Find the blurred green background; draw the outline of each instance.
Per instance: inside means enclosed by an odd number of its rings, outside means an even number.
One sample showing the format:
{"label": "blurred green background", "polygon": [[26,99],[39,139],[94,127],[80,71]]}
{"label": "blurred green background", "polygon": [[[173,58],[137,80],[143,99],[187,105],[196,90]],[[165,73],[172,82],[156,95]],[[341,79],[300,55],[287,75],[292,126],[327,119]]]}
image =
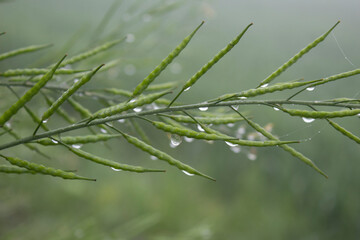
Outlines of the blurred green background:
{"label": "blurred green background", "polygon": [[[296,148],[315,161],[329,176],[327,180],[293,157],[277,148],[257,149],[257,161],[250,161],[247,156],[251,149],[245,148],[236,155],[223,143],[208,144],[204,142],[183,143],[174,150],[168,146],[168,138],[145,125],[152,141],[174,156],[216,178],[218,182],[211,182],[198,177],[188,177],[176,169],[150,160],[148,156],[121,140],[111,140],[108,147],[101,144],[87,145],[84,149],[121,162],[167,168],[166,174],[135,174],[119,172],[80,160],[71,154],[54,147],[43,150],[56,156],[51,166],[79,169],[79,174],[98,178],[97,183],[68,181],[44,176],[0,175],[0,239],[261,239],[360,239],[360,178],[359,147],[319,120],[310,124],[264,107],[255,106],[242,109],[251,111],[254,120],[261,124],[274,123],[274,132],[283,139],[300,139],[305,141]],[[306,1],[238,1],[234,0],[214,1],[164,1],[62,0],[18,0],[0,2],[0,32],[7,31],[6,35],[0,37],[0,53],[32,44],[54,43],[53,47],[37,53],[15,58],[1,63],[0,70],[21,67],[47,66],[65,53],[71,55],[107,40],[131,35],[131,40],[85,63],[89,68],[113,59],[121,59],[118,68],[101,75],[87,87],[91,88],[116,87],[131,90],[191,31],[204,19],[205,24],[189,45],[156,82],[185,81],[223,47],[251,21],[254,25],[236,47],[212,69],[189,91],[183,94],[179,100],[186,103],[205,101],[225,93],[238,91],[254,87],[269,74],[298,51],[330,28],[338,19],[342,22],[327,39],[303,58],[276,81],[294,80],[303,77],[308,80],[327,76],[357,68],[360,64],[360,31],[358,27],[360,2],[355,0]],[[353,77],[302,94],[297,99],[326,99],[338,97],[359,97],[360,90],[359,77]],[[2,112],[14,99],[7,90],[1,89],[0,106]],[[24,137],[31,132],[35,125],[30,122],[13,123]],[[358,118],[338,122],[360,136]],[[11,152],[30,160],[37,160],[37,155],[19,147]],[[224,130],[230,133],[242,124]],[[59,121],[49,126],[54,127],[66,123]],[[262,98],[279,98],[287,93]],[[43,104],[38,107],[38,114],[44,110]]]}

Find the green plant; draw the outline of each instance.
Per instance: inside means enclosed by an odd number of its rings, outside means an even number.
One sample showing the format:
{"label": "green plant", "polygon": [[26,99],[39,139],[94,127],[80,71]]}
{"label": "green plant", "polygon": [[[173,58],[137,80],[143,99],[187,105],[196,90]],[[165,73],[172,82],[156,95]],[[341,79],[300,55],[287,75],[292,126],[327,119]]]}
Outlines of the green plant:
{"label": "green plant", "polygon": [[[112,61],[100,70],[101,65],[91,71],[62,68],[89,58],[121,43],[124,39],[110,41],[75,56],[67,60],[62,59],[56,64],[52,64],[46,69],[9,69],[0,74],[1,79],[0,86],[7,87],[15,94],[13,87],[29,88],[30,89],[0,115],[1,136],[3,143],[0,147],[1,153],[18,145],[22,145],[45,156],[43,150],[32,145],[39,143],[41,147],[56,146],[63,146],[78,156],[115,169],[138,172],[160,172],[165,171],[126,165],[102,158],[78,149],[81,144],[106,140],[123,136],[128,142],[151,155],[176,167],[188,175],[197,175],[214,180],[210,177],[156,148],[154,142],[135,120],[140,119],[149,122],[158,129],[171,134],[173,143],[177,145],[181,137],[204,140],[213,140],[224,141],[234,148],[240,145],[256,147],[279,146],[323,175],[327,177],[311,160],[286,144],[296,144],[302,141],[281,141],[274,135],[244,114],[243,107],[249,105],[261,105],[284,111],[292,116],[298,116],[309,122],[316,118],[322,118],[345,136],[359,143],[359,138],[329,119],[337,117],[354,117],[360,113],[360,100],[349,98],[309,101],[292,99],[304,90],[359,74],[359,69],[311,81],[292,81],[270,85],[273,80],[313,48],[323,41],[339,22],[337,22],[332,28],[291,58],[259,84],[257,88],[226,94],[204,102],[185,105],[177,102],[178,97],[186,91],[237,44],[252,24],[248,25],[241,33],[185,83],[170,82],[165,84],[152,84],[156,79],[180,53],[203,24],[203,22],[171,52],[133,91],[113,88],[83,90],[79,88],[96,76],[96,72],[106,71],[115,65]],[[66,179],[79,179],[90,180],[62,170],[58,170],[10,156],[14,151],[0,157],[21,168],[12,168],[2,165],[0,171],[6,173],[21,173],[44,174],[62,177]],[[212,129],[208,124],[220,125],[239,122],[244,121],[258,133],[259,141],[247,140],[225,134],[218,130]],[[46,124],[61,108],[66,101],[80,114],[75,122],[63,127],[50,130]],[[15,132],[17,123],[10,123],[23,107],[37,126],[33,134],[22,138]],[[50,107],[40,118],[30,110],[31,100],[40,92],[45,96]],[[291,89],[301,89],[296,93],[285,99],[273,100],[252,100],[251,98]],[[0,61],[26,53],[41,50],[48,45],[23,48],[0,55]],[[90,97],[96,97],[104,107],[93,113],[74,98],[85,101]],[[93,135],[75,136],[62,136],[64,134],[78,129],[89,129]],[[71,87],[60,86],[64,74],[72,76],[76,81]],[[139,138],[131,135],[121,122],[129,120]],[[170,100],[163,96],[172,93],[174,86],[181,86],[178,94]],[[289,105],[309,107],[312,111],[284,107]],[[317,111],[314,107],[331,107],[329,111]],[[98,134],[91,126],[98,126],[105,134]],[[51,100],[58,91],[62,94],[55,101]],[[63,109],[59,117],[69,119]],[[12,135],[16,140],[8,141],[7,134]],[[50,82],[54,75],[60,81]],[[36,133],[41,126],[45,132]],[[119,99],[118,95],[125,96],[125,99]],[[184,126],[185,122],[193,126]],[[241,105],[242,111],[237,110]]]}

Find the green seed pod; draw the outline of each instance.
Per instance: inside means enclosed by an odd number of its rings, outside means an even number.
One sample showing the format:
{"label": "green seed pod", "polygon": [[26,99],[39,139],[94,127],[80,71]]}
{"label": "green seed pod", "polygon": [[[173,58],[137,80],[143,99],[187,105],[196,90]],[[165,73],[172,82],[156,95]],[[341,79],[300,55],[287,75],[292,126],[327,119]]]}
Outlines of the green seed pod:
{"label": "green seed pod", "polygon": [[98,67],[90,72],[84,75],[80,80],[76,82],[53,103],[50,108],[46,111],[45,112],[42,117],[42,121],[43,121],[49,118],[63,102],[64,102],[82,86],[88,82],[103,65],[103,64]]}
{"label": "green seed pod", "polygon": [[327,118],[338,118],[352,116],[356,115],[360,113],[360,109],[343,110],[337,111],[329,111],[331,112],[325,111],[312,111],[293,109],[288,109],[282,108],[278,108],[292,116],[298,116],[308,118],[318,118],[322,119]]}
{"label": "green seed pod", "polygon": [[147,95],[140,97],[136,100],[133,99],[132,101],[128,102],[124,102],[107,108],[101,109],[92,115],[91,119],[99,118],[103,118],[117,114],[125,111],[128,110],[145,105],[145,104],[149,104],[153,102],[157,99],[169,93],[170,92],[162,92],[160,93],[156,93]]}
{"label": "green seed pod", "polygon": [[[229,116],[225,115],[221,116],[221,115],[217,117],[196,117],[196,119],[200,122],[204,124],[212,124],[217,125],[222,124],[235,123],[243,120],[243,119],[237,116]],[[189,123],[196,123],[193,119],[187,116],[181,115],[171,115],[161,114],[161,116],[164,116],[172,119],[178,122]]]}
{"label": "green seed pod", "polygon": [[200,78],[211,68],[235,46],[240,40],[245,33],[253,24],[254,23],[251,23],[234,39],[223,49],[218,53],[206,64],[195,74],[185,83],[181,90],[178,94],[172,101],[169,106],[171,106],[174,101],[179,97],[182,92],[189,88],[196,83],[199,78]]}
{"label": "green seed pod", "polygon": [[15,103],[7,110],[6,110],[0,118],[0,127],[4,125],[12,116],[16,114],[19,109],[20,109],[28,102],[39,92],[41,88],[45,86],[45,85],[52,77],[54,73],[61,63],[66,56],[66,54],[48,73],[43,76],[39,82],[38,82],[31,88]]}
{"label": "green seed pod", "polygon": [[124,133],[122,133],[122,134],[127,141],[135,146],[140,149],[156,157],[161,160],[165,161],[181,170],[182,170],[189,174],[193,174],[204,177],[211,180],[215,181],[216,180],[212,178],[183,163],[178,160],[175,159],[169,155],[157,149],[150,145],[149,145],[142,141],[134,137]]}
{"label": "green seed pod", "polygon": [[[72,117],[68,115],[70,114],[68,114],[60,107],[56,109],[56,112],[66,121],[71,124],[75,123],[77,121]],[[51,97],[46,95],[43,92],[43,95],[45,99],[45,100],[49,107],[51,107],[53,105],[54,101]]]}
{"label": "green seed pod", "polygon": [[[295,157],[299,159],[311,167],[316,171],[325,177],[328,178],[328,176],[322,171],[308,158],[299,152],[287,145],[280,145],[278,146],[284,149],[284,150],[288,152]],[[260,133],[269,139],[272,140],[278,141],[279,139],[267,131],[259,125],[256,123],[250,120],[245,117],[239,112],[233,108],[232,109],[236,112],[242,117],[243,117],[246,122],[253,128],[258,132]]]}
{"label": "green seed pod", "polygon": [[34,171],[29,171],[28,169],[16,167],[14,166],[4,165],[0,165],[0,172],[10,174],[8,173],[17,174],[36,174],[36,172]]}
{"label": "green seed pod", "polygon": [[359,144],[360,144],[360,138],[355,135],[347,130],[336,123],[328,119],[326,119],[329,123],[332,126],[338,131],[344,135],[345,136],[349,138]]}
{"label": "green seed pod", "polygon": [[180,53],[187,45],[198,30],[203,24],[205,22],[202,22],[197,28],[180,43],[163,61],[145,78],[134,90],[132,94],[133,99],[134,98],[140,95],[156,78]]}
{"label": "green seed pod", "polygon": [[[45,74],[50,70],[48,69],[43,69],[33,68],[31,69],[11,69],[4,72],[0,73],[0,76],[5,77],[24,76],[22,75],[29,76],[34,76],[38,75]],[[82,70],[62,69],[57,69],[54,74],[57,75],[67,75],[83,72],[85,72],[89,70]]]}
{"label": "green seed pod", "polygon": [[79,176],[71,172],[67,172],[59,169],[56,169],[42,165],[26,161],[18,158],[5,156],[0,154],[0,156],[4,158],[10,163],[13,165],[24,168],[34,172],[46,175],[50,175],[56,177],[60,177],[64,179],[71,179],[84,180],[97,181],[94,179],[87,178],[80,176]]}
{"label": "green seed pod", "polygon": [[299,59],[305,54],[315,47],[325,39],[330,33],[340,22],[339,20],[331,29],[324,34],[308,45],[298,53],[290,59],[275,71],[266,78],[260,83],[258,87],[259,87],[270,82],[291,66]]}
{"label": "green seed pod", "polygon": [[151,85],[147,87],[146,91],[155,91],[168,90],[175,87],[176,85],[177,87],[178,82],[165,82],[167,83],[155,84]]}
{"label": "green seed pod", "polygon": [[74,109],[76,111],[82,116],[80,117],[86,118],[91,116],[92,114],[88,109],[83,106],[78,102],[74,99],[70,97],[70,98],[67,99],[67,100]]}
{"label": "green seed pod", "polygon": [[1,54],[0,55],[0,61],[1,61],[8,58],[19,55],[25,53],[33,52],[36,51],[52,46],[51,44],[48,44],[44,45],[36,45],[30,46],[23,48],[18,49]]}
{"label": "green seed pod", "polygon": [[83,158],[99,164],[111,167],[115,169],[118,169],[126,171],[142,173],[147,172],[165,172],[165,170],[152,169],[148,169],[138,166],[134,166],[125,164],[121,164],[117,162],[102,158],[86,152],[79,149],[77,149],[67,146],[68,149],[75,154]]}
{"label": "green seed pod", "polygon": [[[78,144],[96,143],[97,142],[110,140],[110,139],[119,137],[122,135],[116,134],[112,135],[106,134],[95,134],[95,135],[75,136],[69,136],[61,137],[61,142],[62,142],[69,145]],[[47,138],[43,138],[43,139],[36,140],[36,143],[47,146],[48,145],[57,145],[59,144],[55,141],[51,139]]]}

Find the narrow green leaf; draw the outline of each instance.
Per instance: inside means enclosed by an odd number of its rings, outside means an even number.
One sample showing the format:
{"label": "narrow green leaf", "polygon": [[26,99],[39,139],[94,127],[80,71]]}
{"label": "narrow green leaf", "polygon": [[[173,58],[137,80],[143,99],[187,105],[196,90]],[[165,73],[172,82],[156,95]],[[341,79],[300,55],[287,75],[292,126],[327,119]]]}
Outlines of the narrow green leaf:
{"label": "narrow green leaf", "polygon": [[47,44],[45,45],[34,45],[23,48],[21,48],[11,51],[1,54],[0,55],[0,61],[1,61],[8,58],[16,56],[22,54],[36,51],[52,46],[52,44]]}

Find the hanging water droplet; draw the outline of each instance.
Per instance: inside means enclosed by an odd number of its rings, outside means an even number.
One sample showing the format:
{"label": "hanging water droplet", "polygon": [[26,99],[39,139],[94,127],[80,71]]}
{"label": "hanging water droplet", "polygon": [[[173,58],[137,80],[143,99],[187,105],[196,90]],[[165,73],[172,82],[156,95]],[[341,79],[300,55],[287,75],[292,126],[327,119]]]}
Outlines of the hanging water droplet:
{"label": "hanging water droplet", "polygon": [[231,107],[235,109],[236,110],[238,110],[239,106],[240,105],[232,105]]}
{"label": "hanging water droplet", "polygon": [[269,84],[266,83],[266,84],[261,85],[260,88],[264,88],[268,86]]}
{"label": "hanging water droplet", "polygon": [[126,42],[131,43],[135,41],[135,35],[131,33],[127,34],[126,38]]}
{"label": "hanging water droplet", "polygon": [[173,74],[177,74],[181,73],[182,69],[182,68],[181,64],[180,64],[176,62],[175,61],[172,65],[171,63],[170,70]]}
{"label": "hanging water droplet", "polygon": [[6,122],[5,125],[6,127],[11,128],[11,123],[10,122]]}
{"label": "hanging water droplet", "polygon": [[256,160],[257,159],[257,155],[254,153],[249,152],[247,155],[247,158],[252,161]]}
{"label": "hanging water droplet", "polygon": [[73,144],[72,147],[76,149],[79,149],[84,145],[80,144]]}
{"label": "hanging water droplet", "polygon": [[138,112],[137,113],[142,111],[142,108],[141,107],[137,107],[133,109],[134,112]]}
{"label": "hanging water droplet", "polygon": [[182,137],[176,134],[171,134],[170,141],[170,145],[173,149],[174,148],[178,146],[182,143]]}
{"label": "hanging water droplet", "polygon": [[185,136],[184,139],[186,142],[190,142],[188,143],[195,141],[193,140],[195,139],[191,138]]}
{"label": "hanging water droplet", "polygon": [[182,170],[182,172],[189,176],[194,176],[194,174],[192,174],[184,170]]}
{"label": "hanging water droplet", "polygon": [[236,125],[233,123],[229,123],[226,125],[230,128],[234,127]]}
{"label": "hanging water droplet", "polygon": [[208,107],[200,107],[199,110],[202,111],[207,111],[208,109]]}
{"label": "hanging water droplet", "polygon": [[127,64],[124,68],[124,72],[126,75],[131,76],[135,74],[136,72],[136,67],[132,64]]}
{"label": "hanging water droplet", "polygon": [[51,139],[52,142],[56,144],[58,144],[58,141],[54,140],[56,139]]}
{"label": "hanging water droplet", "polygon": [[187,87],[187,88],[183,90],[186,91],[190,90],[191,87]]}
{"label": "hanging water droplet", "polygon": [[121,119],[117,120],[119,123],[124,123],[125,121],[125,119]]}
{"label": "hanging water droplet", "polygon": [[204,132],[205,130],[200,126],[202,125],[197,124],[197,127],[199,131]]}
{"label": "hanging water droplet", "polygon": [[151,154],[150,159],[156,161],[154,160],[158,160],[158,158],[156,156],[152,155]]}
{"label": "hanging water droplet", "polygon": [[228,146],[233,147],[238,146],[238,144],[230,143],[232,142],[225,141],[225,142]]}
{"label": "hanging water droplet", "polygon": [[149,14],[144,14],[142,17],[143,22],[150,22],[152,20],[152,16]]}
{"label": "hanging water droplet", "polygon": [[272,108],[276,111],[279,111],[280,109],[276,107],[274,107]]}
{"label": "hanging water droplet", "polygon": [[74,79],[74,83],[76,83],[80,80],[77,78],[76,78]]}
{"label": "hanging water droplet", "polygon": [[136,98],[134,98],[129,101],[131,103],[136,101]]}
{"label": "hanging water droplet", "polygon": [[243,100],[247,99],[248,98],[243,96],[241,97],[239,98]]}
{"label": "hanging water droplet", "polygon": [[314,118],[310,118],[302,117],[302,120],[306,123],[310,123],[316,120]]}
{"label": "hanging water droplet", "polygon": [[314,87],[309,87],[305,89],[308,91],[312,91],[316,88]]}
{"label": "hanging water droplet", "polygon": [[105,128],[100,128],[100,131],[105,134],[108,133],[107,130],[103,129]]}
{"label": "hanging water droplet", "polygon": [[111,167],[112,170],[117,171],[122,171],[122,169],[118,169],[113,167]]}
{"label": "hanging water droplet", "polygon": [[230,147],[230,150],[235,153],[240,153],[241,151],[241,147],[239,146],[233,146],[235,147]]}
{"label": "hanging water droplet", "polygon": [[46,123],[47,123],[49,119],[46,119],[41,122]]}

